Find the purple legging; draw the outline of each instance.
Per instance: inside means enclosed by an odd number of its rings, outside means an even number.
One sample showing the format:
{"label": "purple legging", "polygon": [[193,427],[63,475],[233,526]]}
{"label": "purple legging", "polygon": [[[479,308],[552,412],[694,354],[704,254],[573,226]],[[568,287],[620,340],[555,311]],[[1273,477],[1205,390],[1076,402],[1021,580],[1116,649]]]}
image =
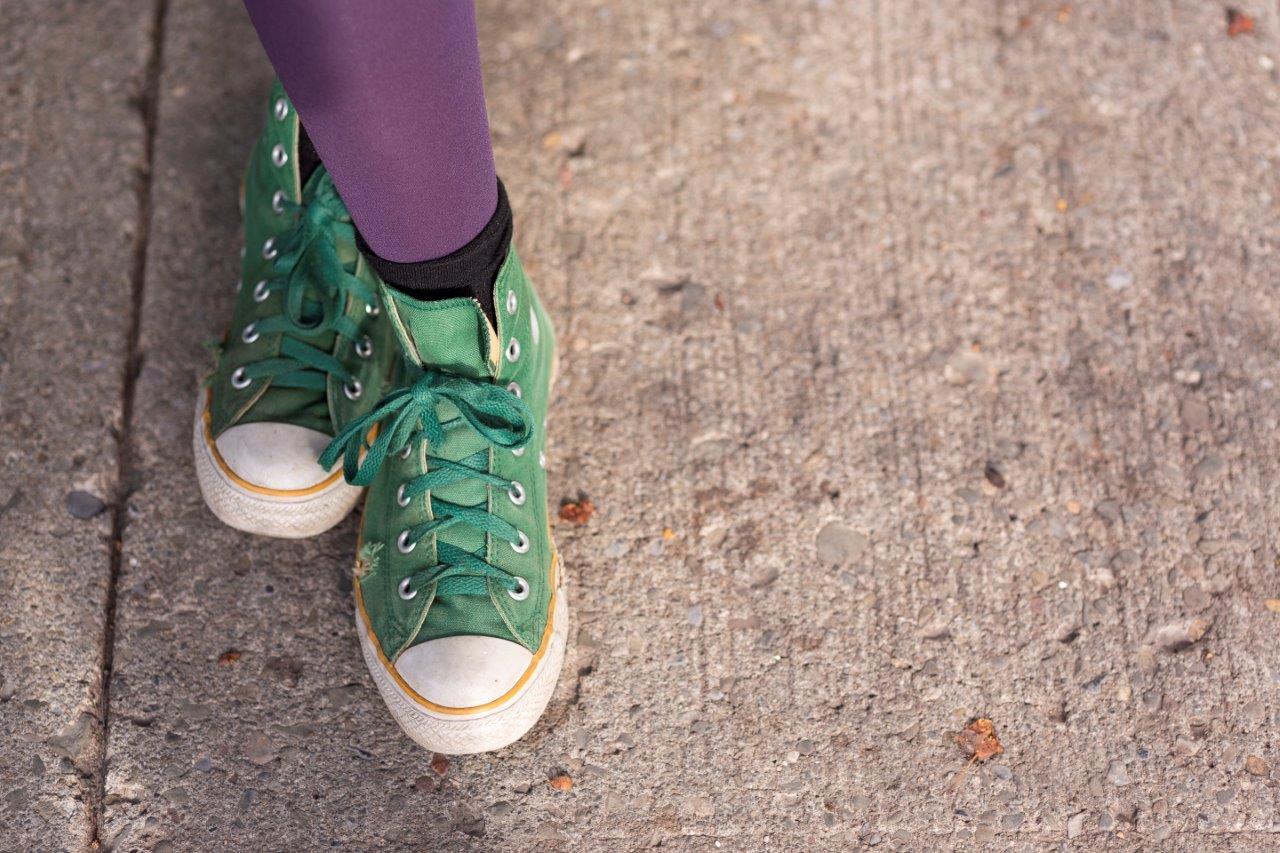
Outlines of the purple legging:
{"label": "purple legging", "polygon": [[497,202],[497,183],[483,91],[473,0],[245,0],[249,15],[270,60],[296,108],[317,151],[370,249],[389,261],[408,262],[438,258],[457,250],[477,235],[493,215]]}

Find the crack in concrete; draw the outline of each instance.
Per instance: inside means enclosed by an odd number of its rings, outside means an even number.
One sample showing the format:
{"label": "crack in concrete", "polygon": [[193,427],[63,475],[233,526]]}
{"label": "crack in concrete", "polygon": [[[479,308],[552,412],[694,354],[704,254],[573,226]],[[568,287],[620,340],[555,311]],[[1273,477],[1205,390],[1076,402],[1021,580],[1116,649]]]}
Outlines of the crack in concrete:
{"label": "crack in concrete", "polygon": [[107,756],[110,715],[110,688],[114,658],[116,610],[128,500],[132,491],[133,475],[132,422],[137,378],[142,361],[139,344],[152,208],[152,180],[164,35],[169,0],[155,0],[150,37],[150,48],[144,68],[138,105],[143,127],[143,149],[138,168],[136,193],[138,221],[132,251],[130,309],[126,338],[120,428],[118,435],[116,493],[112,509],[112,547],[105,607],[97,716],[99,749],[89,798],[90,814],[90,850],[102,849],[101,829],[106,792]]}

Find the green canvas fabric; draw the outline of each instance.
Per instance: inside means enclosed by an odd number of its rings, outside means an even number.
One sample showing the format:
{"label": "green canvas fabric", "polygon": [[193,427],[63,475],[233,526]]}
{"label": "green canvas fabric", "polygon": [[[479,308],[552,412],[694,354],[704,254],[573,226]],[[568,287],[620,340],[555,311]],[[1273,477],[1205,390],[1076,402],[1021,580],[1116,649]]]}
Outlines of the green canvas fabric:
{"label": "green canvas fabric", "polygon": [[369,410],[385,388],[400,357],[393,333],[381,312],[377,279],[358,252],[351,218],[323,166],[317,168],[303,187],[299,183],[297,148],[300,123],[278,80],[269,97],[266,125],[251,154],[244,181],[243,202],[245,248],[233,318],[226,337],[217,349],[217,364],[209,379],[211,428],[215,437],[234,424],[257,422],[291,423],[333,435],[346,423]]}
{"label": "green canvas fabric", "polygon": [[[453,635],[483,635],[512,640],[536,652],[547,624],[554,547],[548,526],[545,466],[545,422],[555,354],[554,330],[513,248],[494,283],[499,328],[493,329],[477,301],[467,298],[422,302],[384,285],[380,293],[407,361],[402,384],[363,419],[352,423],[332,443],[321,464],[344,458],[347,479],[370,487],[362,523],[362,543],[357,578],[365,610],[383,652],[392,661],[416,643]],[[405,531],[416,544],[407,554],[396,543]],[[523,532],[529,549],[521,554],[511,547]],[[523,501],[513,502],[513,481],[523,488]],[[528,597],[517,601],[508,593],[528,587]],[[375,422],[380,432],[372,443],[366,440]]]}

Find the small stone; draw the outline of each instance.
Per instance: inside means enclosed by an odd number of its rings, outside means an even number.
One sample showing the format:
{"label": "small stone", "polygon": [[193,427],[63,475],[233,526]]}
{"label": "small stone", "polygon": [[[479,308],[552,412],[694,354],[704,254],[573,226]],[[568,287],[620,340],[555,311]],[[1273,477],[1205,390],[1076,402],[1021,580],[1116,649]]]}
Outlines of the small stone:
{"label": "small stone", "polygon": [[482,815],[470,813],[464,809],[460,809],[453,818],[451,829],[473,837],[483,837],[485,833],[485,819]]}
{"label": "small stone", "polygon": [[250,762],[256,765],[265,765],[276,759],[278,752],[270,738],[264,732],[255,732],[249,736],[245,743],[245,755]]}
{"label": "small stone", "polygon": [[1120,761],[1114,760],[1110,762],[1107,774],[1108,781],[1117,786],[1125,786],[1130,784],[1130,780],[1124,763]]}
{"label": "small stone", "polygon": [[567,128],[559,131],[553,131],[545,136],[543,140],[543,147],[548,150],[558,150],[569,157],[579,157],[585,152],[586,144],[585,132],[578,128]]}
{"label": "small stone", "polygon": [[991,485],[997,489],[1002,489],[1006,487],[1007,483],[1006,479],[997,465],[993,461],[988,461],[984,467],[984,477]]}
{"label": "small stone", "polygon": [[82,712],[77,719],[47,741],[48,745],[58,754],[71,760],[77,768],[83,770],[82,761],[89,757],[84,753],[96,730],[96,721],[90,714]]}
{"label": "small stone", "polygon": [[194,766],[196,770],[207,773],[213,769],[213,764],[210,758],[204,757],[197,761]]}
{"label": "small stone", "polygon": [[190,799],[189,793],[183,787],[175,787],[162,792],[162,796],[172,804],[179,806],[187,804]]}
{"label": "small stone", "polygon": [[1191,587],[1183,592],[1183,602],[1185,607],[1190,610],[1198,612],[1208,608],[1211,603],[1211,599],[1208,593],[1199,587]]}
{"label": "small stone", "polygon": [[945,366],[943,372],[945,380],[950,384],[958,386],[993,382],[995,373],[988,360],[981,353],[966,349],[961,349],[955,353]]}
{"label": "small stone", "polygon": [[1261,757],[1254,755],[1248,755],[1245,761],[1245,770],[1252,775],[1259,777],[1267,777],[1270,772],[1268,764]]}
{"label": "small stone", "polygon": [[1239,789],[1237,784],[1233,784],[1215,793],[1215,800],[1221,805],[1226,805],[1232,802],[1237,795]]}
{"label": "small stone", "polygon": [[1132,275],[1128,270],[1118,267],[1112,270],[1106,277],[1106,283],[1109,288],[1116,292],[1126,289],[1132,285],[1134,280]]}
{"label": "small stone", "polygon": [[1173,375],[1174,379],[1181,384],[1191,387],[1199,385],[1202,381],[1203,377],[1200,371],[1192,369],[1177,369]]}
{"label": "small stone", "polygon": [[1108,525],[1113,525],[1117,523],[1121,520],[1121,511],[1118,502],[1114,500],[1105,500],[1098,503],[1094,508],[1094,513]]}
{"label": "small stone", "polygon": [[1209,405],[1199,397],[1191,396],[1183,400],[1181,406],[1181,417],[1184,427],[1190,432],[1203,432],[1209,430],[1211,425]]}
{"label": "small stone", "polygon": [[763,570],[754,576],[750,582],[750,588],[757,589],[767,587],[774,583],[779,576],[779,570],[775,567],[770,567]]}
{"label": "small stone", "polygon": [[1010,768],[1001,764],[995,764],[991,766],[991,770],[996,777],[1002,780],[1008,780],[1012,778],[1012,772]]}
{"label": "small stone", "polygon": [[553,823],[548,822],[538,826],[534,836],[535,840],[545,842],[550,842],[560,844],[566,843],[569,839],[564,834],[560,832],[557,826]]}
{"label": "small stone", "polygon": [[1192,472],[1193,477],[1197,480],[1202,480],[1214,477],[1222,473],[1226,468],[1226,463],[1222,456],[1213,453],[1209,453],[1193,467]]}
{"label": "small stone", "polygon": [[73,490],[66,495],[66,508],[69,514],[78,519],[85,520],[96,517],[106,509],[106,503],[98,497],[88,492],[77,490]]}
{"label": "small stone", "polygon": [[689,624],[695,627],[700,627],[703,623],[703,610],[701,604],[696,604],[688,607],[686,614],[686,618]]}
{"label": "small stone", "polygon": [[1068,818],[1067,825],[1067,835],[1068,839],[1074,839],[1078,837],[1083,833],[1084,825],[1087,816],[1087,812],[1080,812]]}
{"label": "small stone", "polygon": [[821,563],[836,566],[847,566],[861,558],[868,544],[868,539],[864,534],[839,522],[830,522],[822,527],[816,538],[817,557]]}
{"label": "small stone", "polygon": [[951,630],[948,624],[939,620],[935,620],[922,628],[921,633],[922,638],[928,640],[944,640],[950,638],[951,634]]}
{"label": "small stone", "polygon": [[1186,649],[1201,639],[1206,633],[1212,624],[1206,619],[1198,618],[1184,623],[1170,623],[1157,630],[1154,634],[1154,642],[1162,650],[1168,652],[1178,652]]}
{"label": "small stone", "polygon": [[692,796],[686,801],[690,812],[695,816],[701,818],[712,818],[715,814],[715,808],[714,803],[711,798],[704,796]]}

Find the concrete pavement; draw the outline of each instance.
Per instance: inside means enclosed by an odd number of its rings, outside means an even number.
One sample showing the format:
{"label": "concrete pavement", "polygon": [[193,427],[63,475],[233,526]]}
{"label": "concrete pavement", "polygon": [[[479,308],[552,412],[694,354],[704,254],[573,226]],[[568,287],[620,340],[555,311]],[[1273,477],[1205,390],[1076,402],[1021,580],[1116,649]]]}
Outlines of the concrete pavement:
{"label": "concrete pavement", "polygon": [[[15,849],[310,849],[1059,849],[1266,850],[1277,839],[1280,583],[1276,578],[1278,376],[1275,272],[1280,21],[1273,5],[1241,3],[1254,28],[1231,37],[1222,6],[1185,2],[868,2],[608,4],[594,0],[481,0],[482,42],[497,158],[517,215],[517,243],[558,324],[563,349],[550,457],[551,494],[592,500],[593,517],[555,529],[571,579],[575,642],[548,715],[524,741],[497,754],[434,760],[399,734],[363,670],[351,625],[352,520],[312,542],[254,540],[218,525],[198,496],[188,445],[191,396],[230,309],[238,246],[235,191],[271,73],[239,4],[20,2],[0,9],[7,128],[0,158],[0,418],[5,426],[0,466],[0,837]],[[977,762],[956,737],[975,718],[991,719],[1003,751]]]}

